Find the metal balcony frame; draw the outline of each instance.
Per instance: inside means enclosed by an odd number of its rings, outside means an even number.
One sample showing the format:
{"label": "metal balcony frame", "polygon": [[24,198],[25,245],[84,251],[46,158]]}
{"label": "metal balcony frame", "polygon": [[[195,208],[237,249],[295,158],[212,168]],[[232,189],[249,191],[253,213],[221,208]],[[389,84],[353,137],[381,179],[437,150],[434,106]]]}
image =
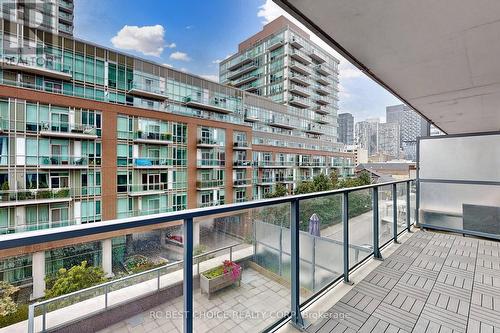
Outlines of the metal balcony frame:
{"label": "metal balcony frame", "polygon": [[[305,328],[307,324],[300,313],[341,280],[347,283],[351,283],[348,274],[372,257],[381,258],[379,249],[393,241],[397,242],[398,233],[397,224],[397,219],[393,219],[393,236],[385,244],[379,245],[379,236],[378,191],[379,187],[391,186],[393,202],[397,199],[397,184],[406,184],[407,188],[406,198],[409,198],[410,185],[415,179],[397,181],[300,195],[295,195],[269,199],[202,208],[190,209],[178,212],[174,212],[106,221],[105,223],[84,224],[73,226],[40,230],[0,236],[0,250],[32,246],[38,244],[108,232],[154,225],[183,220],[185,245],[184,250],[183,291],[184,305],[183,332],[193,332],[193,240],[193,219],[202,217],[270,206],[280,204],[289,204],[291,215],[291,304],[290,313],[264,330],[273,331],[288,321],[300,328]],[[317,292],[305,302],[300,303],[300,287],[299,272],[300,268],[299,241],[299,224],[300,202],[304,200],[324,197],[334,195],[343,195],[342,219],[344,234],[343,252],[344,256],[344,273]],[[373,249],[370,255],[353,266],[349,267],[349,225],[348,207],[349,193],[362,190],[373,190]],[[35,303],[29,306],[28,333],[34,333]],[[407,216],[411,215],[410,200],[407,200],[406,206]],[[411,220],[407,218],[406,227],[401,233],[410,230]],[[393,205],[393,216],[397,216],[397,205]]]}

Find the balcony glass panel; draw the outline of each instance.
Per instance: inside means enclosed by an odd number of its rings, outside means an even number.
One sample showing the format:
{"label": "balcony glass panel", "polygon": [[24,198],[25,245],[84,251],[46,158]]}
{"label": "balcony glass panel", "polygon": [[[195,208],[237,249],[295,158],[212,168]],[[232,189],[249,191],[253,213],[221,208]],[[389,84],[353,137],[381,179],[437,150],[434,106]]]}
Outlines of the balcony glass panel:
{"label": "balcony glass panel", "polygon": [[350,267],[352,267],[368,257],[373,253],[373,209],[372,205],[373,199],[373,191],[370,189],[355,191],[349,193],[349,251]]}
{"label": "balcony glass panel", "polygon": [[392,186],[383,186],[379,188],[379,243],[381,246],[391,240],[393,235],[393,211],[392,190]]}
{"label": "balcony glass panel", "polygon": [[406,219],[407,209],[407,194],[406,190],[407,188],[405,183],[401,183],[403,184],[397,184],[397,228],[398,234],[404,230],[406,229],[406,225],[407,223]]}

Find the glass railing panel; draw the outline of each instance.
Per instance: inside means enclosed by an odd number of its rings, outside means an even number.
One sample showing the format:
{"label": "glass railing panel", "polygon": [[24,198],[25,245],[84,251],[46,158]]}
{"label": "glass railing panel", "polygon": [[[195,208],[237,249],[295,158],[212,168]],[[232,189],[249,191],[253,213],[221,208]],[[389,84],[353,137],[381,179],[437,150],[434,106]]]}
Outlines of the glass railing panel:
{"label": "glass railing panel", "polygon": [[299,241],[300,265],[300,284],[302,288],[300,295],[301,302],[306,300],[323,287],[343,274],[343,238],[342,213],[342,195],[337,194],[328,196],[304,200],[300,200],[300,228],[301,232]]}
{"label": "glass railing panel", "polygon": [[397,191],[397,230],[398,234],[405,230],[407,226],[407,184],[405,183],[396,184]]}
{"label": "glass railing panel", "polygon": [[411,224],[415,224],[416,222],[417,211],[416,202],[417,194],[416,185],[416,181],[411,181],[410,184],[410,220]]}
{"label": "glass railing panel", "polygon": [[349,267],[353,267],[365,259],[373,253],[373,209],[372,205],[373,195],[372,189],[367,189],[350,192],[349,195],[349,259],[350,262]]}
{"label": "glass railing panel", "polygon": [[[284,235],[290,233],[290,204],[282,204],[256,209],[194,219],[194,279],[193,300],[195,317],[194,322],[194,332],[221,332],[246,328],[253,332],[259,332],[279,319],[277,314],[288,312],[290,307],[290,267],[289,252],[279,244],[284,242]],[[258,316],[247,316],[252,313]]]}
{"label": "glass railing panel", "polygon": [[379,198],[378,202],[379,216],[379,241],[380,247],[392,239],[393,235],[393,211],[392,190],[392,186],[390,185],[379,187]]}

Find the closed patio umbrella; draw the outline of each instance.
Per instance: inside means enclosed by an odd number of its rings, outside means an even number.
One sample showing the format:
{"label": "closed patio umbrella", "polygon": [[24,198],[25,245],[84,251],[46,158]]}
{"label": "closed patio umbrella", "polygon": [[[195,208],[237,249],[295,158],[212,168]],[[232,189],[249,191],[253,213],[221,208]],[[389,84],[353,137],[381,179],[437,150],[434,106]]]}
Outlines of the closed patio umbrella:
{"label": "closed patio umbrella", "polygon": [[320,237],[320,221],[319,216],[315,213],[310,217],[309,224],[309,233],[314,236],[319,237]]}

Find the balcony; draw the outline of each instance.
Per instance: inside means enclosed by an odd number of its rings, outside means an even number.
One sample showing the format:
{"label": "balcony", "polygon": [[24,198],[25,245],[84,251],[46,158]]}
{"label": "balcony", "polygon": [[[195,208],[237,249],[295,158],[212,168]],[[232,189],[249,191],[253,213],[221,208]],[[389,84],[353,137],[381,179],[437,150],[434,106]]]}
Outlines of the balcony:
{"label": "balcony", "polygon": [[257,165],[259,168],[292,168],[297,165],[296,164],[295,162],[287,161],[259,161],[258,160]]}
{"label": "balcony", "polygon": [[274,38],[270,40],[267,49],[270,51],[272,51],[281,47],[284,45],[284,42],[282,38],[280,37],[274,37]]}
{"label": "balcony", "polygon": [[165,169],[172,168],[173,166],[173,160],[171,159],[163,158],[143,157],[133,158],[133,165],[134,169]]}
{"label": "balcony", "polygon": [[[30,58],[29,60],[23,59],[18,59],[17,56],[10,57],[6,55],[0,61],[0,68],[5,69],[14,70],[28,73],[40,75],[56,79],[64,80],[68,80],[68,81],[72,79],[71,69],[63,64],[59,61],[47,59],[42,56],[34,62]],[[42,66],[38,64],[44,64]]]}
{"label": "balcony", "polygon": [[250,145],[247,141],[235,141],[233,144],[233,150],[250,150],[252,149]]}
{"label": "balcony", "polygon": [[210,159],[201,159],[197,161],[197,167],[203,169],[220,168],[224,168],[225,166],[225,162],[224,160]]}
{"label": "balcony", "polygon": [[240,67],[236,70],[230,73],[227,78],[232,81],[241,76],[254,70],[258,68],[257,62],[253,61],[241,67]]}
{"label": "balcony", "polygon": [[72,12],[74,8],[74,6],[73,1],[59,0],[59,7],[61,8]]}
{"label": "balcony", "polygon": [[317,50],[313,49],[312,48],[309,52],[309,56],[318,63],[322,63],[326,62],[325,57],[322,53]]}
{"label": "balcony", "polygon": [[290,57],[306,65],[312,64],[311,63],[311,61],[309,59],[309,58],[306,53],[298,49],[292,49],[290,53]]}
{"label": "balcony", "polygon": [[246,122],[250,122],[252,123],[260,121],[260,119],[256,112],[252,112],[246,111],[245,114],[244,118]]}
{"label": "balcony", "polygon": [[321,105],[318,105],[314,107],[314,111],[319,114],[322,115],[328,115],[330,113],[328,109],[325,107]]}
{"label": "balcony", "polygon": [[217,189],[223,187],[224,187],[224,180],[220,179],[216,179],[212,180],[198,180],[196,184],[197,190],[204,190]]}
{"label": "balcony", "polygon": [[315,80],[319,83],[326,86],[331,84],[331,80],[328,77],[323,75],[318,74],[314,76]]}
{"label": "balcony", "polygon": [[[43,157],[31,156],[26,156],[25,161],[26,165],[34,165],[34,161],[38,161],[38,167],[41,169],[85,169],[92,166],[100,165],[100,157],[98,158],[86,156],[80,156],[58,155],[51,155]],[[19,162],[23,157],[17,156]]]}
{"label": "balcony", "polygon": [[291,71],[289,73],[289,79],[294,82],[300,85],[304,86],[308,86],[311,84],[311,80],[307,76]]}
{"label": "balcony", "polygon": [[308,124],[308,126],[303,130],[307,133],[318,135],[324,134],[324,130],[322,126],[312,124]]}
{"label": "balcony", "polygon": [[291,45],[296,48],[299,49],[303,47],[302,43],[304,42],[299,38],[294,36],[293,36],[289,39],[290,46]]}
{"label": "balcony", "polygon": [[296,128],[298,127],[289,120],[290,119],[284,119],[276,118],[274,119],[270,119],[268,123],[271,126],[288,130],[291,130]]}
{"label": "balcony", "polygon": [[290,96],[289,99],[289,104],[300,108],[309,108],[311,105],[309,99],[303,97],[297,96]]}
{"label": "balcony", "polygon": [[314,90],[319,94],[325,96],[331,93],[330,92],[325,86],[319,84],[314,86]]}
{"label": "balcony", "polygon": [[310,75],[311,73],[311,71],[309,67],[299,62],[295,61],[290,61],[289,65],[290,69],[291,69],[303,75]]}
{"label": "balcony", "polygon": [[317,104],[323,105],[323,106],[327,105],[331,103],[331,99],[327,97],[323,96],[316,96],[315,100]]}
{"label": "balcony", "polygon": [[47,188],[45,189],[30,189],[8,190],[4,190],[0,191],[0,207],[21,206],[33,204],[55,203],[60,202],[68,202],[72,200],[70,188]]}
{"label": "balcony", "polygon": [[317,72],[322,75],[327,76],[331,75],[332,73],[332,69],[328,66],[324,64],[319,64],[314,67]]}
{"label": "balcony", "polygon": [[204,208],[223,205],[225,204],[225,201],[223,200],[211,200],[213,201],[204,202],[202,201],[198,202],[198,207],[200,208]]}
{"label": "balcony", "polygon": [[226,114],[234,113],[234,109],[230,107],[224,99],[216,97],[212,97],[207,99],[205,99],[195,94],[184,98],[184,102],[186,106],[193,107],[205,110]]}
{"label": "balcony", "polygon": [[309,97],[311,94],[311,92],[309,88],[295,84],[291,83],[289,86],[289,91],[292,93],[299,95],[303,97]]}
{"label": "balcony", "polygon": [[208,138],[204,137],[205,138],[198,139],[197,146],[197,147],[204,148],[210,148],[221,147],[221,143],[212,138]]}
{"label": "balcony", "polygon": [[262,177],[257,179],[256,184],[260,186],[269,186],[274,184],[274,179],[271,177]]}
{"label": "balcony", "polygon": [[253,56],[251,56],[247,54],[239,56],[238,57],[230,61],[232,64],[226,69],[229,71],[233,71],[238,68],[247,64],[251,63],[253,60]]}
{"label": "balcony", "polygon": [[294,183],[295,181],[293,175],[285,176],[284,176],[279,175],[275,177],[275,183]]}
{"label": "balcony", "polygon": [[249,160],[237,160],[233,162],[233,167],[236,168],[248,168],[252,166],[253,162]]}
{"label": "balcony", "polygon": [[131,95],[159,100],[163,101],[167,99],[166,92],[158,87],[151,84],[147,84],[142,82],[135,82],[135,81],[130,84],[129,90],[126,92]]}
{"label": "balcony", "polygon": [[[498,287],[491,283],[498,274],[498,267],[490,264],[498,262],[498,241],[415,229],[411,226],[416,222],[415,189],[412,179],[361,187],[243,203],[211,208],[168,213],[153,217],[143,216],[105,224],[84,225],[43,231],[43,237],[38,237],[39,230],[25,235],[5,235],[0,238],[2,249],[22,250],[17,242],[21,238],[24,254],[51,241],[77,242],[74,238],[99,233],[101,229],[118,234],[126,229],[129,234],[139,221],[143,232],[144,225],[156,226],[181,220],[184,226],[183,233],[162,232],[171,248],[174,237],[183,246],[179,248],[186,259],[162,264],[142,272],[126,274],[86,289],[55,298],[40,300],[30,304],[29,318],[7,329],[23,332],[38,332],[71,326],[76,332],[85,327],[97,332],[108,327],[108,331],[141,330],[162,325],[190,332],[202,329],[210,320],[188,315],[206,309],[228,315],[212,321],[212,330],[220,325],[221,331],[232,322],[231,312],[281,311],[290,312],[291,316],[258,318],[242,317],[239,325],[246,325],[254,331],[260,331],[269,325],[310,318],[308,332],[331,331],[332,327],[347,327],[355,331],[368,331],[384,318],[384,327],[391,325],[408,332],[432,324],[464,331],[473,323],[496,325],[497,315],[486,302],[475,302],[492,296]],[[211,218],[216,214],[234,214],[247,212],[248,221],[241,222],[237,219],[231,221],[247,238],[249,242],[233,241],[228,245],[220,245],[193,256],[194,238],[200,235],[193,219]],[[196,280],[228,258],[243,268],[233,287],[212,293],[211,298],[201,292]],[[311,210],[322,217],[328,210],[336,220],[320,223],[319,235],[310,235],[306,222]],[[152,316],[151,308],[188,313],[180,317]],[[219,242],[229,242],[232,238],[223,229],[212,236]],[[203,201],[198,206],[221,205],[221,201]],[[462,303],[467,304],[457,314],[450,305]],[[109,251],[102,251],[103,258],[112,258],[111,246]],[[249,233],[244,227],[251,221]],[[151,245],[161,244],[151,238]],[[147,259],[147,250],[140,254]],[[451,316],[455,321],[442,320]],[[292,258],[284,263],[280,258]],[[321,317],[318,312],[331,314]],[[406,301],[417,308],[404,305]],[[437,302],[441,297],[447,302]]]}
{"label": "balcony", "polygon": [[173,143],[173,137],[172,133],[165,133],[147,132],[137,131],[134,135],[134,142],[140,143],[151,144],[168,145]]}
{"label": "balcony", "polygon": [[330,121],[327,116],[321,115],[316,114],[314,117],[314,121],[320,124],[326,124],[330,123]]}
{"label": "balcony", "polygon": [[[94,140],[98,138],[98,131],[95,126],[83,124],[67,123],[58,122],[60,123],[41,122],[39,126],[41,136],[50,137],[58,137],[80,139]],[[33,127],[38,127],[37,124],[27,124],[27,129]]]}
{"label": "balcony", "polygon": [[242,187],[248,187],[252,185],[252,183],[251,179],[237,179],[233,181],[233,187],[239,188]]}
{"label": "balcony", "polygon": [[168,189],[168,184],[163,183],[159,183],[157,184],[148,184],[132,185],[128,185],[128,195],[132,197],[139,197],[147,195],[160,195],[166,193]]}
{"label": "balcony", "polygon": [[58,16],[59,20],[71,25],[73,24],[73,20],[74,18],[73,13],[69,13],[62,11],[61,10],[58,14]]}
{"label": "balcony", "polygon": [[232,85],[236,87],[240,87],[244,85],[254,81],[258,79],[259,77],[259,75],[250,73],[250,74],[242,76],[236,80],[231,82]]}

